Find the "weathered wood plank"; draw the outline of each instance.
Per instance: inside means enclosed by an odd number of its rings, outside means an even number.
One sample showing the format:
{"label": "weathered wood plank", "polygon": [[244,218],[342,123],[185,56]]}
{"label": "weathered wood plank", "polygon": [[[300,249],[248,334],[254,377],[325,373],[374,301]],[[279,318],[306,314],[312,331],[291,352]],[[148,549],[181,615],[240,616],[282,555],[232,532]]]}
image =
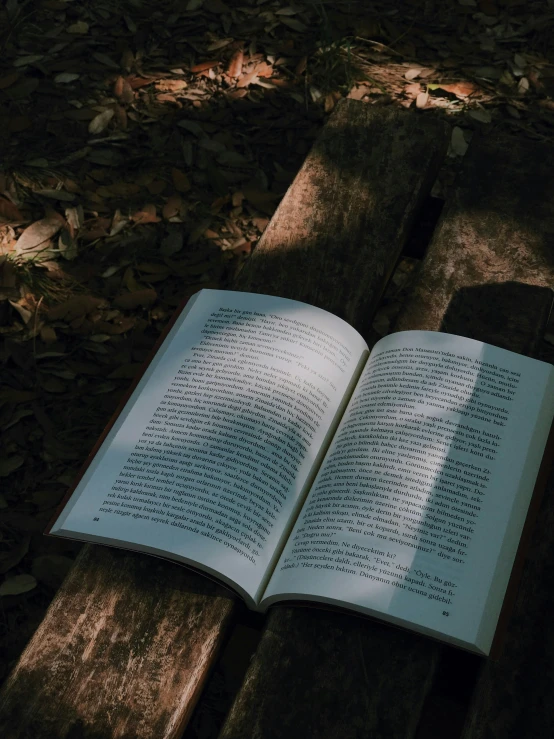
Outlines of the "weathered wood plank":
{"label": "weathered wood plank", "polygon": [[269,224],[246,269],[237,279],[237,289],[274,294],[307,302],[333,312],[357,328],[370,325],[372,314],[398,258],[420,203],[429,192],[444,155],[446,128],[438,121],[393,108],[359,107],[355,101],[345,100],[338,105],[295,180],[293,189],[288,191]]}
{"label": "weathered wood plank", "polygon": [[537,342],[539,321],[532,332],[528,319],[527,300],[542,300],[532,286],[551,287],[554,274],[554,253],[552,248],[554,187],[551,148],[506,138],[491,140],[484,138],[473,143],[460,174],[457,188],[444,210],[427,253],[419,278],[396,326],[396,330],[422,329],[443,331],[478,338],[485,332],[492,344],[531,354]]}
{"label": "weathered wood plank", "polygon": [[[118,737],[155,738],[179,736],[233,617],[234,599],[207,580],[171,564],[145,556],[86,546],[0,696],[0,735],[7,737]],[[285,197],[259,245],[251,264],[238,279],[234,289],[259,291],[304,300],[340,314],[359,325],[377,301],[402,246],[402,242],[418,203],[434,179],[446,142],[446,131],[438,121],[426,121],[405,111],[379,110],[350,101],[339,106]]]}
{"label": "weathered wood plank", "polygon": [[[459,190],[451,206],[450,222],[438,229],[451,244],[449,255],[440,254],[433,244],[411,306],[421,305],[431,328],[441,327],[468,335],[484,321],[490,322],[495,343],[512,348],[515,335],[526,352],[534,352],[541,334],[539,325],[529,321],[530,315],[546,312],[551,292],[533,286],[553,285],[554,279],[554,148],[503,140],[494,145],[478,144],[479,167],[474,162],[467,162],[466,177],[473,186]],[[554,704],[552,697],[554,650],[554,633],[551,626],[554,605],[554,478],[551,474],[531,538],[520,587],[505,638],[503,653],[498,661],[484,663],[477,683],[463,739],[521,739],[554,735]],[[415,328],[409,307],[400,327]],[[473,264],[489,264],[484,276],[473,271]],[[476,224],[466,224],[466,212],[477,212]],[[452,258],[461,248],[463,239],[463,263]],[[481,308],[469,308],[473,303],[480,303]],[[461,306],[455,317],[454,305]],[[506,308],[499,309],[499,300]]]}
{"label": "weathered wood plank", "polygon": [[[345,614],[320,613],[301,608],[276,607],[271,611],[259,647],[219,739],[296,737],[360,739],[407,739],[415,736],[421,708],[445,647],[430,641]],[[446,209],[415,288],[394,330],[420,329],[448,331],[499,344],[519,353],[531,353],[547,320],[552,295],[544,286],[549,257],[543,242],[544,233],[539,224],[552,190],[532,190],[542,200],[535,210],[505,210],[505,197],[513,207],[509,197],[525,186],[534,173],[533,164],[512,169],[499,153],[486,157],[487,143],[472,147],[451,206]],[[516,737],[519,733],[499,733],[493,736]]]}

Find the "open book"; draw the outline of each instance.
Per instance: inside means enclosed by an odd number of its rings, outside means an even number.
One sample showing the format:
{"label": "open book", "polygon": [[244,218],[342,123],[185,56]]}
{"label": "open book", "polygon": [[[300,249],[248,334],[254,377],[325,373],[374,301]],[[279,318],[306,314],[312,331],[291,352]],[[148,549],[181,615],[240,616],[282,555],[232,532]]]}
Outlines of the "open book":
{"label": "open book", "polygon": [[371,353],[361,336],[342,319],[317,308],[285,298],[205,289],[192,298],[178,317],[48,533],[160,555],[202,571],[237,590],[249,607],[262,612],[279,601],[310,601],[350,609],[485,655],[489,653],[554,413],[554,374],[552,366],[473,340],[437,332],[409,331],[390,335],[378,342]]}

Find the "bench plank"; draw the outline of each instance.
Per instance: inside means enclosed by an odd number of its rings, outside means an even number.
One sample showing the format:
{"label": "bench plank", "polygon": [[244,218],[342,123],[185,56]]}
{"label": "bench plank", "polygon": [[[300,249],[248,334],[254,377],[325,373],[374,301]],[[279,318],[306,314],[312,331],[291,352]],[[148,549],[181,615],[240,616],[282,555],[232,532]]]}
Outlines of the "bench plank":
{"label": "bench plank", "polygon": [[[13,738],[32,735],[35,739],[100,736],[146,738],[176,737],[181,733],[223,639],[229,629],[237,606],[232,596],[206,579],[178,566],[142,555],[86,545],[0,695],[0,735]],[[353,101],[344,101],[334,113],[283,200],[248,266],[236,281],[235,289],[256,291],[304,300],[338,313],[359,326],[379,300],[387,275],[392,271],[417,208],[431,186],[446,146],[447,134],[443,123],[392,108],[378,109]]]}
{"label": "bench plank", "polygon": [[[457,213],[453,228],[446,229],[443,237],[452,241],[452,251],[459,251],[459,235],[465,212],[477,209],[481,217],[464,242],[464,264],[459,268],[431,253],[425,266],[427,283],[419,287],[418,298],[425,302],[433,325],[438,325],[444,298],[440,285],[451,282],[465,301],[471,292],[481,292],[483,312],[474,318],[479,322],[490,311],[497,312],[496,302],[502,301],[508,309],[500,313],[493,329],[495,341],[504,347],[515,334],[528,335],[525,352],[535,353],[542,332],[541,325],[528,322],[530,300],[536,302],[532,312],[539,315],[540,290],[532,286],[554,284],[554,254],[552,239],[554,232],[554,148],[525,142],[513,146],[513,140],[500,140],[494,147],[479,145],[478,153],[482,163],[478,170],[468,171],[474,187],[458,192],[454,207]],[[521,738],[554,735],[554,704],[552,700],[552,667],[554,644],[551,623],[554,604],[554,478],[551,474],[531,538],[520,587],[505,637],[504,648],[499,660],[483,663],[468,715],[463,739]],[[475,262],[497,264],[497,272],[490,271],[487,285],[476,276],[464,296],[459,270],[468,273]],[[542,308],[546,312],[551,291],[544,290],[547,295]],[[402,327],[412,328],[408,317]],[[504,169],[509,176],[501,178],[498,174]]]}
{"label": "bench plank", "polygon": [[[277,606],[272,609],[256,653],[219,739],[296,737],[397,739],[415,736],[421,709],[443,653],[449,648],[424,638],[343,613],[329,614],[300,608]],[[500,155],[484,156],[489,146],[486,142],[471,147],[452,202],[446,208],[411,296],[394,330],[423,329],[448,331],[495,343],[521,353],[532,353],[546,324],[551,301],[551,292],[544,287],[543,265],[548,261],[540,236],[531,236],[539,218],[535,213],[514,208],[505,222],[504,197],[527,185],[534,166],[506,169]],[[532,196],[541,198],[542,209],[549,191],[540,192],[534,187]],[[502,731],[497,736],[520,736]]]}

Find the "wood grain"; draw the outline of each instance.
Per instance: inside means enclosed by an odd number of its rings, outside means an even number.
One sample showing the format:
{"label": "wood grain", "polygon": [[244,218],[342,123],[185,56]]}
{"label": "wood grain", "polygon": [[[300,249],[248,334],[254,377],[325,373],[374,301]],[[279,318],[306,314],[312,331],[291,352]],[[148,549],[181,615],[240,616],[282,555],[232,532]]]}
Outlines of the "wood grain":
{"label": "wood grain", "polygon": [[[466,165],[463,181],[438,232],[439,239],[451,244],[449,253],[440,252],[440,241],[433,244],[411,303],[399,324],[400,328],[414,328],[414,310],[427,326],[469,335],[486,331],[499,346],[535,355],[550,306],[554,277],[554,147],[502,139],[493,143],[479,142],[472,158]],[[483,662],[467,718],[463,739],[526,739],[554,736],[554,701],[551,694],[554,681],[554,631],[551,626],[554,609],[554,477],[551,473],[527,551],[520,587],[504,638],[503,650],[499,660]],[[475,214],[468,222],[467,213]]]}
{"label": "wood grain", "polygon": [[[232,619],[236,604],[229,594],[206,579],[173,564],[147,556],[86,545],[0,695],[0,735],[8,739],[27,737],[57,739],[124,737],[159,739],[180,736]],[[377,109],[352,100],[338,106],[270,223],[248,267],[233,287],[303,300],[335,312],[359,326],[369,319],[395,263],[418,205],[430,187],[446,147],[447,134],[443,123],[389,108]]]}
{"label": "wood grain", "polygon": [[[424,727],[418,725],[422,707],[432,714],[433,706],[428,694],[438,674],[437,667],[448,648],[425,639],[349,615],[278,606],[272,610],[256,654],[219,739],[270,738],[276,737],[322,739],[405,739],[425,736]],[[546,166],[536,168],[527,148],[520,150],[512,142],[479,142],[470,150],[452,201],[446,208],[419,277],[395,330],[422,329],[447,331],[487,341],[521,353],[533,354],[547,322],[552,293],[544,286],[552,274],[552,253],[549,249],[547,235],[551,228],[552,178]],[[473,737],[523,737],[521,721],[517,730],[493,732],[492,727],[501,721],[502,703],[487,725],[481,712],[473,722]],[[519,676],[509,660],[504,665],[511,686],[529,680],[525,695],[533,690],[531,669]],[[534,731],[525,736],[546,736],[537,719]],[[538,170],[544,176],[539,185],[533,181]],[[545,641],[543,630],[535,635],[535,640]],[[552,668],[544,676],[545,691]],[[541,624],[547,620],[549,611],[544,609]],[[451,736],[443,724],[444,736]],[[508,694],[515,700],[515,689]]]}

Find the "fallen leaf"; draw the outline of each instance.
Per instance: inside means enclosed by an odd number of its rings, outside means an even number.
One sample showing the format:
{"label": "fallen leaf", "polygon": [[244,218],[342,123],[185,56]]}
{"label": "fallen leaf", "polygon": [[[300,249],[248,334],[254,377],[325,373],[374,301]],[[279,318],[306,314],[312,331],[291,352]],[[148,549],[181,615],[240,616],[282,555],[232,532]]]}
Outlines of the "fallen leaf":
{"label": "fallen leaf", "polygon": [[172,79],[166,79],[155,82],[155,86],[157,90],[165,92],[177,92],[186,88],[188,83],[184,80]]}
{"label": "fallen leaf", "polygon": [[181,170],[176,168],[172,168],[172,177],[175,188],[180,192],[186,192],[190,190],[191,186],[190,182],[186,174]]}
{"label": "fallen leaf", "polygon": [[110,68],[118,70],[119,69],[119,65],[107,55],[101,52],[93,52],[92,57],[106,66]]}
{"label": "fallen leaf", "polygon": [[77,243],[68,230],[63,229],[61,232],[58,239],[58,249],[62,257],[67,260],[70,261],[74,259],[78,256],[78,250]]}
{"label": "fallen leaf", "polygon": [[211,51],[218,50],[227,46],[233,42],[233,38],[225,38],[223,39],[219,39],[210,44],[207,48],[207,51]]}
{"label": "fallen leaf", "polygon": [[125,310],[137,308],[139,306],[148,307],[154,303],[157,298],[157,294],[155,290],[151,288],[140,290],[133,292],[125,293],[118,296],[114,299],[114,305],[117,307]]}
{"label": "fallen leaf", "polygon": [[184,236],[182,228],[173,228],[162,241],[160,247],[160,251],[163,256],[167,257],[171,256],[181,250],[184,244]]}
{"label": "fallen leaf", "polygon": [[133,90],[141,87],[149,85],[156,81],[157,77],[148,77],[128,76],[127,81]]}
{"label": "fallen leaf", "polygon": [[228,13],[230,12],[230,8],[221,0],[204,0],[204,7],[210,12],[219,14]]}
{"label": "fallen leaf", "polygon": [[82,21],[78,21],[67,28],[67,32],[73,34],[84,34],[88,33],[89,26],[86,22]]}
{"label": "fallen leaf", "polygon": [[108,125],[114,115],[114,109],[106,109],[93,118],[90,123],[88,129],[89,133],[96,135],[100,134]]}
{"label": "fallen leaf", "polygon": [[0,89],[5,89],[9,87],[15,83],[20,77],[20,73],[14,72],[4,76],[0,78]]}
{"label": "fallen leaf", "polygon": [[182,198],[178,195],[172,195],[167,201],[164,206],[162,211],[164,219],[169,219],[178,215],[182,204]]}
{"label": "fallen leaf", "polygon": [[[4,574],[19,563],[23,558],[27,554],[31,537],[28,535],[22,537],[11,550],[2,552],[0,555],[0,573]],[[7,503],[6,505],[0,505],[1,509],[7,507]],[[3,500],[5,502],[4,497]]]}
{"label": "fallen leaf", "polygon": [[39,86],[39,79],[35,77],[24,77],[15,85],[9,87],[6,94],[12,99],[17,100],[21,100],[31,96]]}
{"label": "fallen leaf", "polygon": [[451,141],[450,144],[450,148],[454,155],[464,156],[468,148],[468,144],[465,139],[463,130],[459,127],[455,126],[452,131]]}
{"label": "fallen leaf", "polygon": [[15,309],[22,319],[24,324],[27,325],[33,316],[33,313],[24,306],[14,301],[9,300],[10,305]]}
{"label": "fallen leaf", "polygon": [[59,83],[70,83],[79,79],[80,75],[76,73],[62,72],[54,77],[54,82]]}
{"label": "fallen leaf", "polygon": [[116,81],[114,85],[114,92],[115,96],[119,98],[122,102],[128,104],[134,102],[134,94],[133,89],[127,80],[123,77],[119,76]]}
{"label": "fallen leaf", "polygon": [[245,187],[243,190],[246,199],[259,210],[267,214],[272,215],[275,210],[279,197],[273,193],[260,191]]}
{"label": "fallen leaf", "polygon": [[60,586],[71,568],[73,564],[73,560],[69,557],[57,554],[44,554],[37,557],[33,560],[31,569],[33,578],[54,590]]}
{"label": "fallen leaf", "polygon": [[175,103],[178,107],[182,107],[181,102],[173,94],[165,93],[160,93],[156,95],[156,100],[162,103]]}
{"label": "fallen leaf", "polygon": [[0,457],[0,477],[6,477],[16,470],[24,463],[25,459],[22,455],[14,455],[8,456]]}
{"label": "fallen leaf", "polygon": [[71,321],[80,316],[84,316],[98,308],[105,303],[102,299],[87,295],[81,295],[72,298],[51,308],[48,312],[48,319],[52,321],[60,320]]}
{"label": "fallen leaf", "polygon": [[252,70],[241,77],[238,82],[237,85],[238,88],[243,88],[248,86],[256,82],[258,78],[256,71]]}
{"label": "fallen leaf", "polygon": [[475,120],[485,123],[490,123],[492,118],[491,119],[491,114],[488,110],[481,108],[476,108],[478,109],[473,109],[469,111],[469,116]]}
{"label": "fallen leaf", "polygon": [[160,218],[156,214],[156,206],[153,204],[146,204],[138,211],[133,214],[130,218],[137,223],[152,223],[159,222]]}
{"label": "fallen leaf", "polygon": [[128,122],[128,118],[127,114],[125,110],[120,104],[115,107],[115,115],[118,126],[123,130],[127,129]]}
{"label": "fallen leaf", "polygon": [[30,65],[35,63],[44,59],[44,55],[38,54],[40,55],[26,55],[18,58],[13,64],[14,67],[18,67]]}
{"label": "fallen leaf", "polygon": [[129,222],[129,220],[122,215],[120,210],[118,208],[114,214],[111,222],[111,226],[109,236],[113,236],[117,234],[122,231]]}
{"label": "fallen leaf", "polygon": [[64,223],[63,217],[58,216],[47,217],[33,223],[24,230],[17,242],[17,250],[19,253],[37,248],[46,242],[58,232]]}
{"label": "fallen leaf", "polygon": [[219,65],[221,63],[217,60],[212,60],[214,61],[209,61],[200,63],[190,68],[191,73],[196,74],[210,69]]}
{"label": "fallen leaf", "polygon": [[411,68],[406,71],[405,75],[404,75],[406,79],[410,81],[414,79],[419,76],[423,69],[423,67],[417,67],[415,68]]}
{"label": "fallen leaf", "polygon": [[425,108],[429,100],[429,93],[427,92],[421,92],[417,95],[416,100],[416,107],[420,109]]}
{"label": "fallen leaf", "polygon": [[296,19],[288,17],[280,17],[279,19],[281,23],[282,23],[296,31],[302,32],[307,30],[309,28],[305,24],[301,22]]}
{"label": "fallen leaf", "polygon": [[479,86],[474,83],[467,81],[459,81],[461,82],[449,83],[428,84],[426,89],[430,90],[441,89],[447,92],[449,92],[461,98],[467,97],[479,91]]}
{"label": "fallen leaf", "polygon": [[232,78],[237,78],[241,76],[244,55],[243,50],[239,49],[234,53],[229,62],[227,70],[227,74]]}
{"label": "fallen leaf", "polygon": [[57,336],[54,328],[47,325],[43,325],[40,330],[40,336],[42,341],[47,344],[56,342]]}
{"label": "fallen leaf", "polygon": [[38,189],[34,192],[39,195],[60,201],[65,201],[70,202],[75,199],[75,195],[71,193],[66,192],[62,190],[54,189]]}
{"label": "fallen leaf", "polygon": [[24,220],[23,216],[15,204],[8,200],[0,196],[0,218],[2,218],[11,221],[20,221]]}
{"label": "fallen leaf", "polygon": [[128,363],[118,367],[108,375],[108,379],[130,379],[134,378],[142,366],[140,363]]}
{"label": "fallen leaf", "polygon": [[0,586],[0,596],[17,595],[27,592],[35,588],[37,584],[36,580],[32,575],[26,574],[19,574],[11,577],[5,580]]}

